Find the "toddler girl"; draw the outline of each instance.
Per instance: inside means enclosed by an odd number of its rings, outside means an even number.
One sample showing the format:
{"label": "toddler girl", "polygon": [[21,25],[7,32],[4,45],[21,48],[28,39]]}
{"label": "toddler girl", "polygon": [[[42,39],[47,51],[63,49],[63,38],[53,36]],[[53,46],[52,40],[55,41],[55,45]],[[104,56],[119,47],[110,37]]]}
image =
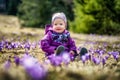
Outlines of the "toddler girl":
{"label": "toddler girl", "polygon": [[[45,53],[46,56],[48,56],[55,53],[57,55],[58,55],[65,51],[66,52],[68,52],[71,56],[72,54],[74,58],[78,55],[77,52],[75,42],[71,37],[69,32],[70,31],[66,30],[67,26],[67,20],[65,14],[62,12],[57,13],[53,14],[51,22],[51,25],[46,25],[45,30],[45,35],[43,39],[41,41],[41,48]],[[82,48],[81,52],[83,52],[82,54],[88,53],[87,52],[86,48]]]}

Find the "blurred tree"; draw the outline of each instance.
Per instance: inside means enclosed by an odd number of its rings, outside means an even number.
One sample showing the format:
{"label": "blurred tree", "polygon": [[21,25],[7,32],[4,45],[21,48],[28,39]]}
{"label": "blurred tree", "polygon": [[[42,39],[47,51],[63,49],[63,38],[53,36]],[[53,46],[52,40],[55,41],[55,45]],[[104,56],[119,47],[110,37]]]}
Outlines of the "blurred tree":
{"label": "blurred tree", "polygon": [[120,33],[120,18],[117,16],[120,16],[120,0],[74,0],[74,7],[75,19],[71,24],[72,27],[71,28],[74,32],[78,32],[91,33],[108,34],[110,35],[112,34],[116,34]]}
{"label": "blurred tree", "polygon": [[6,5],[5,0],[0,0],[0,13],[4,13],[6,8]]}
{"label": "blurred tree", "polygon": [[19,5],[21,0],[0,0],[0,13],[12,15],[16,15],[17,14],[18,6]]}
{"label": "blurred tree", "polygon": [[19,7],[19,11],[18,15],[23,21],[23,25],[28,26],[44,27],[44,25],[50,23],[52,15],[54,12],[64,12],[67,16],[69,20],[73,20],[74,16],[73,17],[72,4],[72,0],[22,0],[22,3]]}
{"label": "blurred tree", "polygon": [[10,15],[16,15],[18,11],[18,7],[21,1],[22,0],[4,0],[6,4],[6,13]]}

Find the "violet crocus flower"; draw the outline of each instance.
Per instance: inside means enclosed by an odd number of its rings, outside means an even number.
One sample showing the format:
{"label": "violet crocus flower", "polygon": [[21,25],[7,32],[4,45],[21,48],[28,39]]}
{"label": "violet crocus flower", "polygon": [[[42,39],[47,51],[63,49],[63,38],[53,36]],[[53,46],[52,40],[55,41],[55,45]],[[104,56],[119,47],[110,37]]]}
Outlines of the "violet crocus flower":
{"label": "violet crocus flower", "polygon": [[86,60],[86,56],[84,54],[81,58],[81,59],[84,64]]}
{"label": "violet crocus flower", "polygon": [[107,47],[108,45],[105,41],[103,44],[103,47]]}
{"label": "violet crocus flower", "polygon": [[0,50],[1,52],[4,47],[4,43],[2,42],[0,42]]}
{"label": "violet crocus flower", "polygon": [[93,54],[95,53],[95,50],[92,48],[90,48],[89,51],[92,55]]}
{"label": "violet crocus flower", "polygon": [[11,45],[13,49],[16,48],[14,49],[19,48],[20,44],[19,42],[12,42]]}
{"label": "violet crocus flower", "polygon": [[48,58],[50,61],[52,65],[56,66],[60,66],[62,62],[62,57],[61,56],[57,56],[53,54],[49,56],[48,57]]}
{"label": "violet crocus flower", "polygon": [[50,64],[51,63],[49,59],[45,59],[44,64]]}
{"label": "violet crocus flower", "polygon": [[85,53],[86,60],[91,60],[91,56],[88,52],[86,55]]}
{"label": "violet crocus flower", "polygon": [[62,60],[64,64],[69,64],[69,63],[71,60],[69,53],[65,52],[62,54]]}
{"label": "violet crocus flower", "polygon": [[18,48],[22,48],[22,43],[18,42],[17,41]]}
{"label": "violet crocus flower", "polygon": [[2,51],[3,47],[0,46],[0,51]]}
{"label": "violet crocus flower", "polygon": [[28,50],[30,50],[31,45],[29,45],[31,44],[27,42],[24,44],[24,48]]}
{"label": "violet crocus flower", "polygon": [[10,68],[11,64],[11,62],[9,58],[5,63],[4,66],[6,70]]}
{"label": "violet crocus flower", "polygon": [[106,55],[105,57],[106,61],[109,57],[109,55]]}
{"label": "violet crocus flower", "polygon": [[112,52],[108,52],[109,57],[111,54],[112,56]]}
{"label": "violet crocus flower", "polygon": [[101,51],[100,49],[99,54],[101,57],[104,53],[104,51],[102,50]]}
{"label": "violet crocus flower", "polygon": [[25,51],[25,53],[24,57],[27,56],[27,57],[30,56],[28,51]]}
{"label": "violet crocus flower", "polygon": [[11,45],[7,44],[6,43],[5,48],[7,48],[8,50],[12,49]]}
{"label": "violet crocus flower", "polygon": [[33,80],[44,80],[46,75],[46,71],[44,67],[43,66],[39,64],[35,64],[31,69],[27,69],[28,74],[32,77]]}
{"label": "violet crocus flower", "polygon": [[119,55],[119,52],[115,51],[116,52],[112,52],[112,55],[114,55],[112,56]]}
{"label": "violet crocus flower", "polygon": [[74,61],[75,57],[74,58],[74,54],[69,54],[70,56],[71,61]]}
{"label": "violet crocus flower", "polygon": [[21,64],[20,63],[20,58],[18,56],[14,56],[14,61],[16,64],[17,65]]}
{"label": "violet crocus flower", "polygon": [[115,51],[117,52],[111,52],[112,55],[115,60],[118,61],[119,56],[119,52]]}
{"label": "violet crocus flower", "polygon": [[45,77],[47,72],[45,68],[38,62],[38,60],[33,57],[29,55],[27,55],[25,54],[21,59],[20,64],[21,62],[21,64],[25,69],[27,73],[31,76],[33,80],[44,80]]}
{"label": "violet crocus flower", "polygon": [[115,55],[113,56],[116,61],[118,61],[119,55]]}
{"label": "violet crocus flower", "polygon": [[10,46],[11,46],[13,50],[15,47],[15,43],[13,42],[11,42]]}
{"label": "violet crocus flower", "polygon": [[100,59],[95,57],[92,57],[92,61],[97,65],[100,64]]}
{"label": "violet crocus flower", "polygon": [[35,42],[34,41],[31,45],[31,48],[34,49],[37,47],[37,43]]}
{"label": "violet crocus flower", "polygon": [[78,47],[77,50],[80,51],[81,49],[81,47]]}
{"label": "violet crocus flower", "polygon": [[106,63],[106,58],[102,58],[102,64],[105,65]]}

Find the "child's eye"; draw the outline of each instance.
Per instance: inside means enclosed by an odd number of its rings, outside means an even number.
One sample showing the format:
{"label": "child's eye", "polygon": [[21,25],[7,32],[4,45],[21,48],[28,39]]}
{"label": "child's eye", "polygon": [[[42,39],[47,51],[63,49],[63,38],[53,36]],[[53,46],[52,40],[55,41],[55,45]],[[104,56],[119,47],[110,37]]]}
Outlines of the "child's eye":
{"label": "child's eye", "polygon": [[56,25],[58,24],[53,24]]}
{"label": "child's eye", "polygon": [[63,25],[61,22],[60,25]]}

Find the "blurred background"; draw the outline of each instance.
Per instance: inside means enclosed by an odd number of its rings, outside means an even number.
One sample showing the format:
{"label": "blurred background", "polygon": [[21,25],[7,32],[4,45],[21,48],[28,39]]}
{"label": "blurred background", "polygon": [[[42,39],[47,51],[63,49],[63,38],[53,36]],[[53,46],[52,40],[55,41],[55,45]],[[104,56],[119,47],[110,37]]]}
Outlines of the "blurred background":
{"label": "blurred background", "polygon": [[120,33],[120,0],[0,0],[0,14],[3,15],[12,15],[18,17],[22,26],[36,28],[34,27],[44,28],[45,23],[46,24],[50,24],[51,22],[51,18],[53,13],[58,12],[63,12],[66,14],[68,21],[68,25],[69,30],[75,32],[75,33],[98,34],[115,35],[119,35]]}

